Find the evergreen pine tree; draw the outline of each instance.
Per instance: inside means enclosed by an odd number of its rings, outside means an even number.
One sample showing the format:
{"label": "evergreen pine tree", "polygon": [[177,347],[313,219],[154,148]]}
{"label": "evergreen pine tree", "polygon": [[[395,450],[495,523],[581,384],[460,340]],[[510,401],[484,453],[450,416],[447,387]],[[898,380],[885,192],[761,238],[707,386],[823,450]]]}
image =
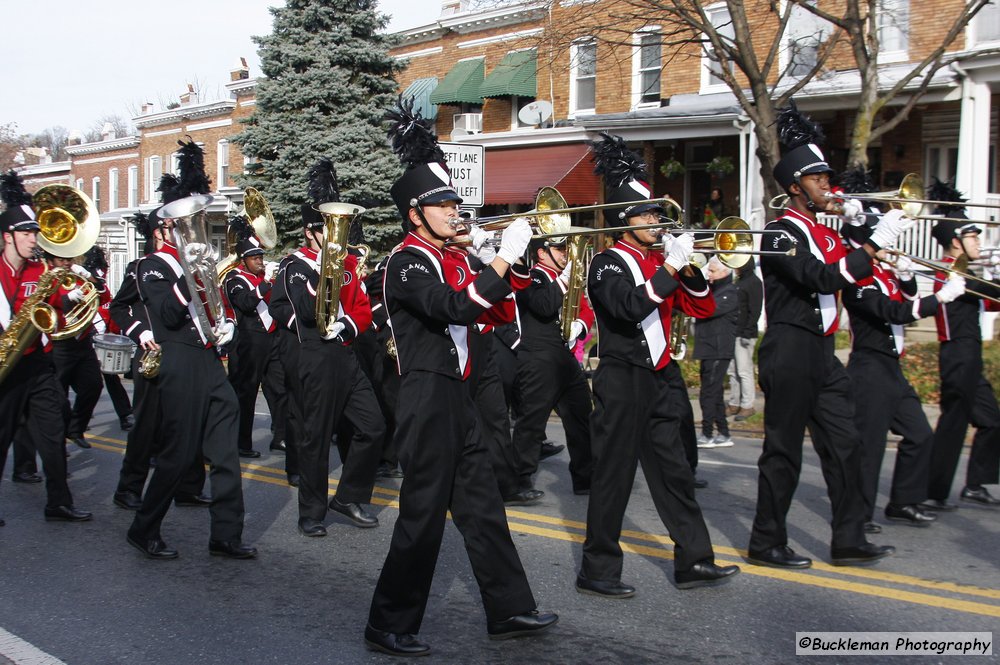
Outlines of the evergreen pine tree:
{"label": "evergreen pine tree", "polygon": [[402,168],[388,146],[383,119],[395,99],[397,63],[387,54],[392,38],[383,32],[389,18],[377,11],[377,0],[287,0],[284,7],[272,8],[273,30],[270,35],[253,37],[259,48],[263,77],[257,82],[255,111],[235,140],[255,160],[240,184],[259,188],[272,206],[283,244],[297,244],[301,238],[300,205],[307,201],[307,169],[321,157],[330,157],[336,165],[342,200],[369,208],[385,206],[364,215],[365,239],[379,254],[388,251],[403,235],[388,192]]}

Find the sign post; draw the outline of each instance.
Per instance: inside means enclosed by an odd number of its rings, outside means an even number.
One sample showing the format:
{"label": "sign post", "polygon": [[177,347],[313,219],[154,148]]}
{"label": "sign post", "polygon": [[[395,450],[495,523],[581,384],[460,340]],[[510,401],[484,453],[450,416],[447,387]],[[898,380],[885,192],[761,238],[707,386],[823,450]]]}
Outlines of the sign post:
{"label": "sign post", "polygon": [[484,205],[485,148],[481,145],[477,145],[461,143],[440,143],[457,193],[463,198],[462,207],[480,207]]}

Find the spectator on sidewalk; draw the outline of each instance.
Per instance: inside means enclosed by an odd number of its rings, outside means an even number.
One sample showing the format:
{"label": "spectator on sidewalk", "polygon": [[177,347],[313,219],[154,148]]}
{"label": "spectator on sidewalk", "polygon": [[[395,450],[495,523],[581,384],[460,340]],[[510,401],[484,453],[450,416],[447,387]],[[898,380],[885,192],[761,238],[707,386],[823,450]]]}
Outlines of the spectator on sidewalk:
{"label": "spectator on sidewalk", "polygon": [[[702,412],[702,433],[698,439],[698,446],[703,448],[732,446],[723,396],[723,382],[728,368],[733,358],[736,334],[738,296],[733,282],[731,269],[721,263],[716,256],[708,262],[707,274],[710,287],[716,302],[716,309],[709,317],[695,319],[695,346],[693,358],[701,361],[700,366],[701,387],[699,401]],[[713,437],[713,429],[718,434]]]}
{"label": "spectator on sidewalk", "polygon": [[754,353],[758,332],[758,322],[760,318],[763,304],[763,289],[761,281],[755,271],[755,260],[751,257],[747,263],[737,270],[734,282],[738,298],[736,333],[733,361],[729,366],[730,395],[726,415],[735,416],[734,420],[742,421],[755,414],[756,381],[754,363]]}

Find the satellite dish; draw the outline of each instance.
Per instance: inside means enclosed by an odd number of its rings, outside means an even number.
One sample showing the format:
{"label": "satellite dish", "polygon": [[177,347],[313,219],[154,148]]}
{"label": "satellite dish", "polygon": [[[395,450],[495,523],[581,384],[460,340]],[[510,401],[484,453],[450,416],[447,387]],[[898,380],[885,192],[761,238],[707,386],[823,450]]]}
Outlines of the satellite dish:
{"label": "satellite dish", "polygon": [[450,134],[450,138],[452,141],[456,141],[458,137],[469,135],[473,134],[474,132],[468,130],[460,127],[455,127]]}
{"label": "satellite dish", "polygon": [[518,118],[521,123],[528,125],[540,125],[552,116],[553,108],[551,103],[544,100],[537,100],[527,104],[518,111]]}

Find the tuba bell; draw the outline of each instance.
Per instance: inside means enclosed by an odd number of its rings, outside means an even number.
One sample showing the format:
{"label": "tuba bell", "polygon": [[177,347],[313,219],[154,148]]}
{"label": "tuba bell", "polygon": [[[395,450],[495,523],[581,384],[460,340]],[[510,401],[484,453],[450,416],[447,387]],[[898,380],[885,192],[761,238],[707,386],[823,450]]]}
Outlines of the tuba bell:
{"label": "tuba bell", "polygon": [[[276,224],[273,215],[267,202],[263,195],[256,188],[249,187],[244,192],[244,206],[237,214],[238,217],[243,217],[252,228],[263,249],[268,250],[272,249],[277,245],[278,239]],[[227,230],[227,239],[226,244],[227,256],[217,263],[217,275],[220,282],[228,272],[235,268],[240,262],[240,258],[236,252],[237,238],[230,224]]]}
{"label": "tuba bell", "polygon": [[364,207],[340,202],[328,202],[315,205],[315,209],[324,217],[324,234],[318,258],[319,278],[316,290],[315,313],[317,328],[321,336],[325,336],[340,316],[340,292],[344,282],[345,259],[348,253],[348,236],[351,224],[356,217],[366,211]]}

